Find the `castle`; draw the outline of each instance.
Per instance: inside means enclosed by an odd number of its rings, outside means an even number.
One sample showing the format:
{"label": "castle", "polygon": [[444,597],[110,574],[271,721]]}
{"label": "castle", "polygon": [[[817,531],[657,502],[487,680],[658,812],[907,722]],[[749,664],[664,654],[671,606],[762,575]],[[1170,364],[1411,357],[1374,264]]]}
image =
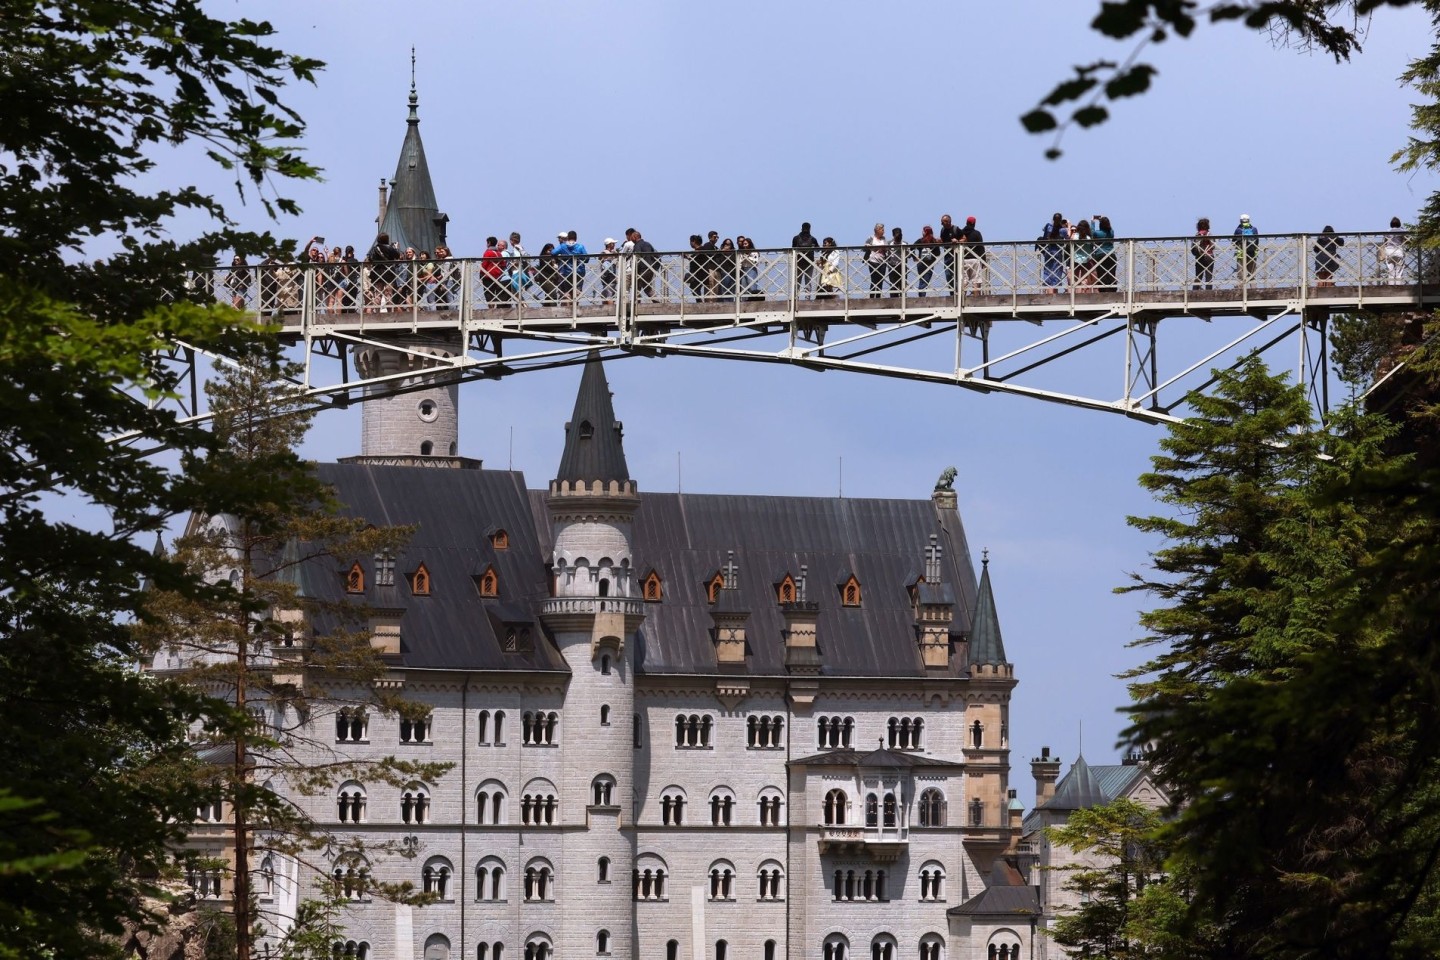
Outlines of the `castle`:
{"label": "castle", "polygon": [[[326,867],[350,895],[336,956],[367,960],[776,960],[809,956],[826,960],[1017,960],[1034,955],[1037,895],[1020,852],[1023,810],[1009,783],[1008,711],[1016,677],[1005,651],[986,562],[977,574],[950,484],[917,501],[641,492],[628,472],[621,426],[599,357],[584,363],[559,465],[543,490],[458,455],[458,391],[426,371],[432,343],[379,333],[354,357],[360,371],[414,369],[415,378],[365,401],[361,456],[317,468],[346,510],[377,523],[416,526],[404,551],[363,559],[344,571],[312,562],[297,572],[302,596],[366,605],[390,686],[430,711],[421,719],[332,710],[308,717],[310,733],[340,756],[450,761],[454,769],[435,784],[338,783],[332,795],[291,797],[332,831],[399,852],[367,862],[339,855]],[[420,138],[413,87],[409,125],[381,227],[402,245],[444,238]],[[315,881],[294,861],[271,853],[257,866],[263,912],[284,922]],[[368,896],[366,878],[413,882],[438,900],[419,908]],[[221,882],[206,880],[201,892],[223,900]]]}

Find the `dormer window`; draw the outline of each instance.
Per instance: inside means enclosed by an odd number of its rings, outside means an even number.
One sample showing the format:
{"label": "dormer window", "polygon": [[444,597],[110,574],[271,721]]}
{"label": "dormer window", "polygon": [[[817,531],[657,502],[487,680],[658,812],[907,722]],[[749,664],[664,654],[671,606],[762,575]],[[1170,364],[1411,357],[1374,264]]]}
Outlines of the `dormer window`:
{"label": "dormer window", "polygon": [[365,590],[365,576],[364,571],[360,563],[356,560],[349,569],[345,577],[345,589],[348,594],[363,594]]}
{"label": "dormer window", "polygon": [[422,562],[419,566],[410,576],[411,593],[416,596],[429,596],[431,592],[431,577],[425,564]]}
{"label": "dormer window", "polygon": [[853,574],[841,585],[841,597],[843,605],[849,607],[859,607],[862,603],[861,587],[857,578]]}
{"label": "dormer window", "polygon": [[493,566],[489,566],[476,580],[477,587],[481,597],[493,598],[498,596],[498,575]]}
{"label": "dormer window", "polygon": [[795,581],[792,576],[787,573],[777,587],[777,601],[781,604],[790,604],[796,602],[797,594],[797,590]]}
{"label": "dormer window", "polygon": [[719,592],[724,586],[724,578],[723,573],[717,571],[708,583],[706,587],[708,603],[713,604],[717,602]]}
{"label": "dormer window", "polygon": [[394,579],[395,563],[394,557],[390,552],[386,551],[375,555],[375,577],[377,586],[394,586]]}
{"label": "dormer window", "polygon": [[645,602],[661,602],[663,594],[661,578],[653,569],[642,583],[642,597]]}
{"label": "dormer window", "polygon": [[509,536],[507,531],[502,529],[494,532],[490,537],[490,541],[493,548],[498,551],[503,550],[508,550],[510,545]]}

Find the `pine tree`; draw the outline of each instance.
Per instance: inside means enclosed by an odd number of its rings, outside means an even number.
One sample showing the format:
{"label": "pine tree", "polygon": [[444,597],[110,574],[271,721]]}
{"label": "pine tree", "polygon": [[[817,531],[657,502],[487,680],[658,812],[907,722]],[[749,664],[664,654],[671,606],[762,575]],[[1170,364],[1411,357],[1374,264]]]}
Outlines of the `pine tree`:
{"label": "pine tree", "polygon": [[[379,682],[389,667],[358,622],[365,611],[345,604],[325,603],[302,592],[303,569],[324,563],[337,575],[357,559],[395,550],[409,531],[378,527],[339,513],[329,492],[295,451],[313,416],[286,382],[273,354],[257,348],[240,365],[225,368],[208,386],[218,449],[186,464],[186,476],[205,511],[194,514],[184,535],[174,543],[174,558],[213,584],[204,597],[155,591],[148,606],[149,621],[137,628],[164,677],[182,682],[201,697],[203,719],[183,774],[203,784],[211,800],[220,802],[230,850],[223,860],[191,865],[226,872],[232,878],[237,959],[248,960],[259,931],[277,926],[259,912],[254,876],[263,853],[288,858],[328,878],[332,862],[360,864],[383,852],[322,827],[293,799],[329,791],[339,781],[354,779],[403,786],[415,781],[434,782],[448,764],[354,759],[315,734],[336,713],[415,715],[416,710]],[[363,867],[346,878],[323,883],[306,915],[331,917],[323,905],[360,893],[423,903],[411,885],[377,884]]]}

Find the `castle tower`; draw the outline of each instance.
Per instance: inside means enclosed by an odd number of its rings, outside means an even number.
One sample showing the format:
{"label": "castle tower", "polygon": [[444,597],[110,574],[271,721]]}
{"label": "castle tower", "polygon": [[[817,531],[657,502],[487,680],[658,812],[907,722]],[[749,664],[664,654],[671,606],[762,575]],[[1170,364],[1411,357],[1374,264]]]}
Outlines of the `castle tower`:
{"label": "castle tower", "polygon": [[[377,322],[375,330],[366,333],[375,343],[355,346],[353,356],[356,370],[363,379],[401,375],[396,379],[366,387],[367,400],[362,406],[362,459],[413,465],[456,465],[458,452],[458,385],[444,376],[443,368],[462,348],[459,331],[425,335],[384,333],[384,322]],[[403,250],[407,247],[428,251],[445,242],[447,216],[439,211],[419,130],[418,98],[414,81],[412,52],[412,80],[407,128],[388,200],[382,199],[381,231]]]}
{"label": "castle tower", "polygon": [[975,610],[968,645],[969,688],[966,695],[965,745],[966,781],[964,804],[965,843],[981,870],[988,871],[994,858],[1011,846],[1015,836],[1009,816],[1009,757],[1008,726],[1010,697],[1016,683],[1012,664],[1006,659],[986,556],[983,560]]}
{"label": "castle tower", "polygon": [[597,931],[609,929],[612,960],[630,960],[633,938],[623,919],[632,913],[634,754],[631,723],[635,711],[632,639],[644,616],[633,573],[632,524],[640,500],[624,459],[621,424],[616,420],[601,360],[593,353],[584,369],[556,478],[550,483],[547,501],[553,538],[552,597],[544,603],[542,616],[571,672],[565,699],[565,733],[562,739],[562,807],[565,824],[583,824],[585,829],[566,834],[566,857],[597,876],[603,859],[610,882],[585,886],[584,909],[565,911],[556,952],[562,956],[594,955]]}

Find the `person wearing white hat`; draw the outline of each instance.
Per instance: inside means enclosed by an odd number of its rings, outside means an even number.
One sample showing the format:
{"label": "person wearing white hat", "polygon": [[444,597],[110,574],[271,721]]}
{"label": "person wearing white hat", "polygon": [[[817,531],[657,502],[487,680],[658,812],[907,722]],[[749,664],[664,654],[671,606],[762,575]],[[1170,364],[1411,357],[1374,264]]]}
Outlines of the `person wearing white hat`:
{"label": "person wearing white hat", "polygon": [[617,283],[618,252],[615,239],[611,237],[605,237],[603,244],[603,249],[598,258],[600,267],[601,295],[605,306],[611,306],[614,302]]}
{"label": "person wearing white hat", "polygon": [[1248,214],[1242,214],[1233,234],[1235,238],[1235,253],[1237,264],[1237,279],[1242,283],[1247,283],[1252,278],[1258,254],[1258,231],[1253,225]]}

